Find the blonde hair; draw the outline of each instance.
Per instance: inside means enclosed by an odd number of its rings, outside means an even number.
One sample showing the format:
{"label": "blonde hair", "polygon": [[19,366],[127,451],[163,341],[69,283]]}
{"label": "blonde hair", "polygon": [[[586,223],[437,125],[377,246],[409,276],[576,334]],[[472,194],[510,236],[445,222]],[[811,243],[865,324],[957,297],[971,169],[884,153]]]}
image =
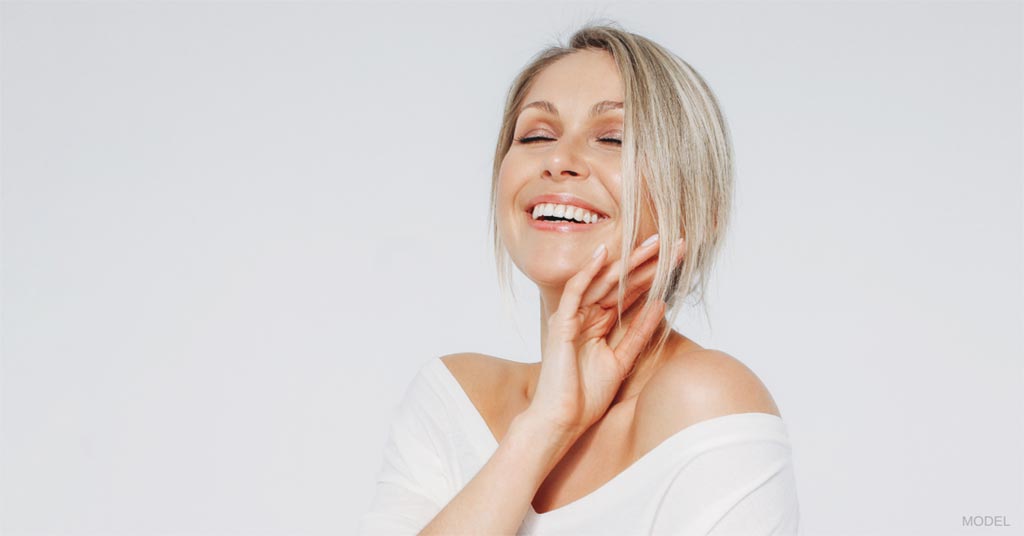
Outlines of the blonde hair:
{"label": "blonde hair", "polygon": [[[686,298],[693,296],[707,314],[705,295],[708,277],[723,240],[731,209],[733,190],[733,170],[731,141],[727,125],[714,94],[700,75],[690,65],[650,39],[622,30],[616,22],[587,23],[572,35],[567,45],[551,45],[537,54],[515,78],[508,92],[494,158],[491,195],[491,229],[500,285],[510,290],[510,260],[497,228],[496,207],[500,166],[513,141],[515,124],[524,99],[538,73],[559,59],[581,50],[604,50],[615,59],[624,87],[624,127],[622,149],[621,215],[623,220],[622,251],[617,310],[620,324],[627,279],[627,261],[638,240],[641,202],[647,206],[656,219],[660,245],[655,277],[645,303],[650,303],[659,295],[665,300],[668,325],[672,324]],[[680,264],[674,269],[672,263],[679,251],[675,244],[683,236],[686,248]],[[653,351],[658,355],[670,332],[662,327]]]}

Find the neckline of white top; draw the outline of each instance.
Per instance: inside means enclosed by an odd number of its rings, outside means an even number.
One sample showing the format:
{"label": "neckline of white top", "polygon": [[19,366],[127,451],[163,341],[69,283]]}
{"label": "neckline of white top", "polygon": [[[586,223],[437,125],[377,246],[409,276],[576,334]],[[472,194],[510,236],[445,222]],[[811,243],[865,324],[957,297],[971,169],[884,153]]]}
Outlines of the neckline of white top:
{"label": "neckline of white top", "polygon": [[[687,440],[693,441],[705,433],[712,434],[729,426],[735,426],[741,430],[766,426],[774,428],[782,435],[786,435],[783,421],[779,415],[760,412],[744,412],[724,415],[707,419],[690,424],[671,435],[595,490],[563,506],[541,513],[537,513],[530,502],[530,514],[538,518],[553,516],[577,509],[596,500],[616,487],[642,474],[646,468],[657,469],[655,462],[660,457],[679,451],[669,448],[678,445],[683,448]],[[448,386],[464,410],[476,431],[492,449],[497,449],[499,444],[486,422],[456,378],[440,358],[434,358],[438,374]]]}

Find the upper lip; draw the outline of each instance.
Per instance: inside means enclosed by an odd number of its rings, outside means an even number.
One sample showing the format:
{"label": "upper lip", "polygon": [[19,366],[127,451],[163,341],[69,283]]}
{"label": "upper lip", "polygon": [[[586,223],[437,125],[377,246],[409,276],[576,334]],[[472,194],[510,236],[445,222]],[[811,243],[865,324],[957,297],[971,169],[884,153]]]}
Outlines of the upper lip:
{"label": "upper lip", "polygon": [[549,203],[569,205],[580,207],[604,217],[609,217],[604,212],[586,201],[572,194],[566,193],[558,193],[554,194],[546,194],[537,196],[531,199],[527,204],[526,211],[531,213],[536,205],[543,203]]}

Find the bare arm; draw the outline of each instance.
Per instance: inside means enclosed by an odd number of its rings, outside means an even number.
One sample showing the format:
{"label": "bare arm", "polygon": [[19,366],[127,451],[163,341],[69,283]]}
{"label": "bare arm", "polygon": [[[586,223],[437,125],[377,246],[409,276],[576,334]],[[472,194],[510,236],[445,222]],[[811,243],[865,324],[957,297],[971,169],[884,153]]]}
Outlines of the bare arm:
{"label": "bare arm", "polygon": [[[614,311],[598,302],[613,293],[617,285],[617,265],[610,266],[602,279],[594,280],[608,252],[603,243],[580,271],[566,282],[556,312],[548,317],[542,335],[542,359],[535,392],[526,411],[517,415],[495,453],[474,477],[422,530],[419,534],[516,534],[540,485],[578,438],[604,414],[642,348],[662,319],[666,303],[660,299],[646,304],[614,347],[609,346],[606,336],[614,321]],[[631,271],[655,254],[659,243],[651,241],[633,252],[629,267]],[[627,310],[640,294],[633,292],[622,308]],[[650,282],[642,278],[633,284],[634,290],[645,286]],[[586,299],[583,293],[592,288]]]}
{"label": "bare arm", "polygon": [[420,535],[445,534],[515,534],[526,515],[535,494],[549,473],[577,439],[544,423],[539,419],[535,419],[526,411],[515,417],[496,451],[484,466],[420,533]]}

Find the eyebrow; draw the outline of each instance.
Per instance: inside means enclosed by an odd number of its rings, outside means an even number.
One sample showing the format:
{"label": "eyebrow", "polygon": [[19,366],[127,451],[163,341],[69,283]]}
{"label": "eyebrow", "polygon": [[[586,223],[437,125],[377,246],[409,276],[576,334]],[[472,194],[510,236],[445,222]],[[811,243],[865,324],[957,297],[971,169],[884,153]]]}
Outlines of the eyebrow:
{"label": "eyebrow", "polygon": [[[597,103],[591,108],[590,117],[594,117],[606,112],[617,109],[623,109],[623,103],[619,101],[604,100]],[[557,116],[559,113],[554,104],[548,101],[541,100],[539,101],[534,101],[523,106],[517,115],[521,115],[527,108],[537,108]]]}

